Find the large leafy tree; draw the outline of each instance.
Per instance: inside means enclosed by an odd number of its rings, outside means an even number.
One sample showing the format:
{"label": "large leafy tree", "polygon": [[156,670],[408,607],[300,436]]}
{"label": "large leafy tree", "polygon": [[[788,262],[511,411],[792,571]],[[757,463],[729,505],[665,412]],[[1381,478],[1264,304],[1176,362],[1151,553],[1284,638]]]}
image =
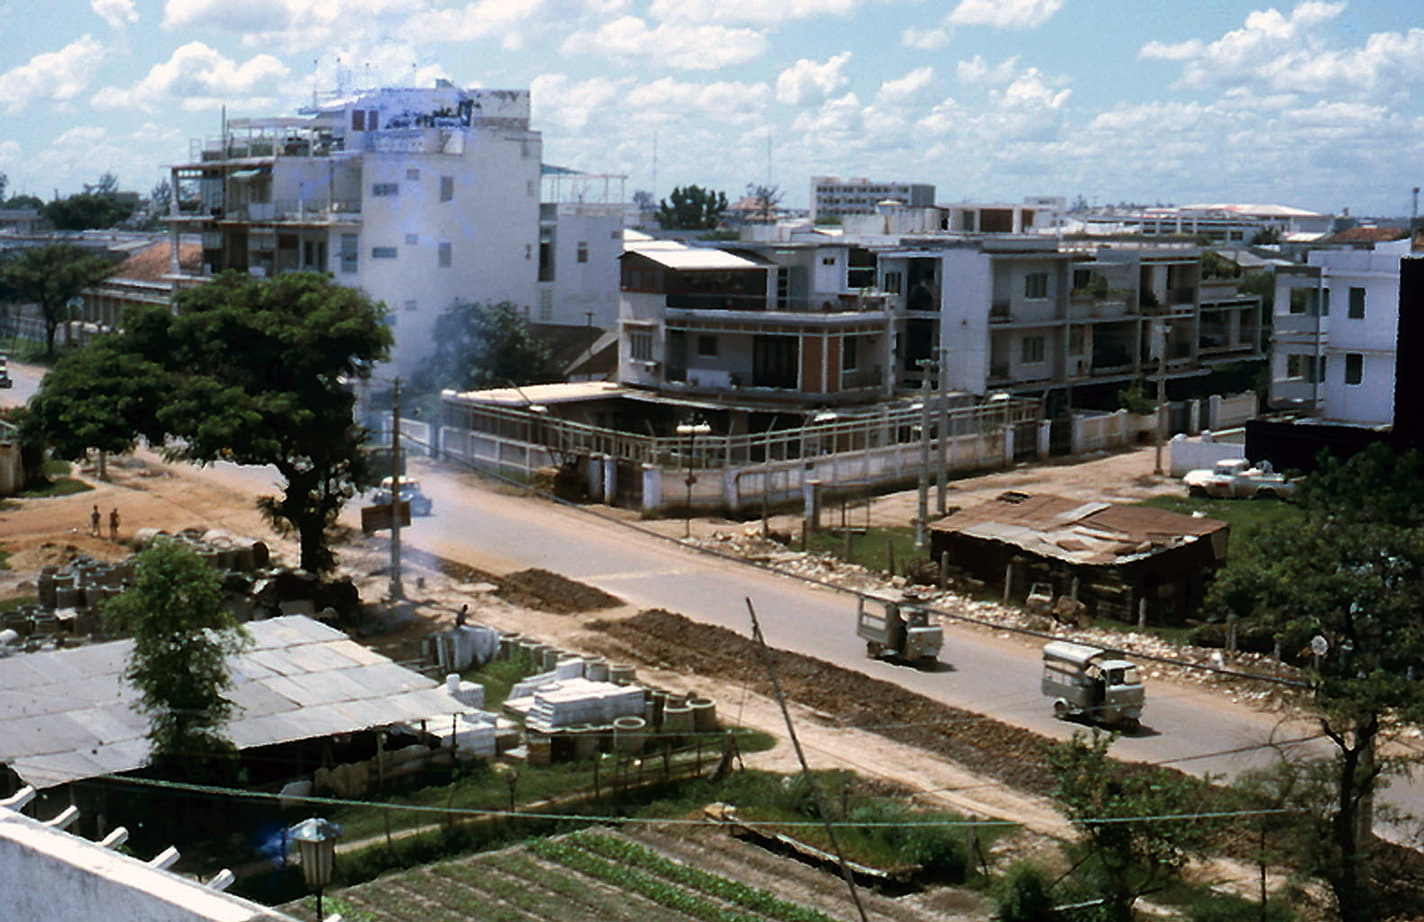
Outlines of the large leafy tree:
{"label": "large leafy tree", "polygon": [[58,230],[78,230],[111,228],[128,219],[135,209],[135,203],[122,200],[112,194],[101,192],[84,192],[48,202],[41,207],[41,215]]}
{"label": "large leafy tree", "polygon": [[459,303],[444,311],[435,322],[436,351],[432,365],[435,387],[467,390],[547,382],[557,378],[551,363],[551,346],[546,340],[536,335],[516,305],[509,301],[493,304]]}
{"label": "large leafy tree", "polygon": [[1049,749],[1048,762],[1056,783],[1053,798],[1082,833],[1075,873],[1104,900],[1104,918],[1113,922],[1131,922],[1133,904],[1142,896],[1155,891],[1181,873],[1190,858],[1203,852],[1212,830],[1198,817],[1207,799],[1209,782],[1164,769],[1125,765],[1108,757],[1113,735],[1095,730],[1090,738],[1082,733]]}
{"label": "large leafy tree", "polygon": [[[345,502],[373,479],[363,448],[365,431],[354,423],[352,380],[369,376],[372,364],[386,357],[391,341],[382,305],[317,273],[286,273],[269,280],[227,272],[207,284],[178,295],[176,313],[162,306],[138,308],[124,317],[124,330],[98,343],[92,356],[67,359],[41,385],[33,422],[60,454],[76,458],[88,447],[113,446],[140,435],[174,459],[205,463],[221,460],[275,467],[286,482],[283,494],[258,501],[275,525],[297,531],[303,568],[315,572],[329,570],[335,561],[325,534]],[[68,431],[74,421],[83,425],[81,434]],[[101,445],[83,445],[91,437]]]}
{"label": "large leafy tree", "polygon": [[224,695],[233,682],[227,658],[243,650],[251,639],[226,607],[219,574],[193,550],[178,541],[163,539],[136,555],[133,579],[123,593],[105,602],[107,625],[134,640],[123,676],[139,694],[139,709],[149,716],[153,763],[177,768],[203,761],[229,748],[222,732],[234,705]]}
{"label": "large leafy tree", "polygon": [[7,300],[33,303],[39,308],[45,328],[46,354],[53,356],[55,335],[59,324],[69,319],[69,301],[80,294],[84,289],[101,281],[114,271],[114,263],[106,257],[93,255],[69,244],[51,244],[46,246],[12,252],[0,265],[0,295]]}
{"label": "large leafy tree", "polygon": [[692,185],[684,187],[675,187],[668,198],[661,201],[657,217],[662,228],[676,230],[711,230],[716,228],[728,204],[725,193]]}
{"label": "large leafy tree", "polygon": [[1334,749],[1332,759],[1311,772],[1329,778],[1331,796],[1317,817],[1327,839],[1304,860],[1332,886],[1342,920],[1375,919],[1379,886],[1373,872],[1372,806],[1374,794],[1391,775],[1408,769],[1407,749],[1384,746],[1405,728],[1424,719],[1424,687],[1418,677],[1424,665],[1424,624],[1419,617],[1419,600],[1424,597],[1424,475],[1417,452],[1397,455],[1381,443],[1345,461],[1327,457],[1296,494],[1305,522],[1265,530],[1256,537],[1255,563],[1229,571],[1213,585],[1209,601],[1221,612],[1259,620],[1277,630],[1286,649],[1303,649],[1317,636],[1325,639],[1328,651],[1319,660],[1313,690],[1317,722]]}

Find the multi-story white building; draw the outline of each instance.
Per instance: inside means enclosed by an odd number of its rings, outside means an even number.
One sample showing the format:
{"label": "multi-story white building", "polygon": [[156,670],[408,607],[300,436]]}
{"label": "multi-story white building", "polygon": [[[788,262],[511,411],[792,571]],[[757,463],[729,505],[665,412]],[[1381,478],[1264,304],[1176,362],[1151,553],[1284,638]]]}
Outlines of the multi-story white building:
{"label": "multi-story white building", "polygon": [[359,288],[388,306],[396,338],[393,361],[400,374],[411,374],[433,349],[433,326],[440,313],[456,301],[514,302],[532,317],[539,302],[541,134],[530,128],[530,93],[526,90],[461,89],[442,80],[433,88],[382,88],[315,105],[299,116],[228,120],[221,137],[195,146],[191,161],[171,167],[174,196],[171,227],[175,242],[180,232],[201,231],[205,271],[239,270],[261,276],[302,269],[331,272],[339,283]]}
{"label": "multi-story white building", "polygon": [[876,181],[865,178],[844,178],[825,176],[816,176],[811,178],[811,219],[813,223],[822,218],[875,214],[878,205],[886,201],[894,201],[911,208],[933,206],[936,186],[928,184]]}
{"label": "multi-story white building", "polygon": [[1277,267],[1271,355],[1271,403],[1274,408],[1299,410],[1328,421],[1375,427],[1393,422],[1400,277],[1400,260],[1411,253],[1410,239],[1377,244],[1373,250],[1317,251],[1310,254],[1306,265]]}

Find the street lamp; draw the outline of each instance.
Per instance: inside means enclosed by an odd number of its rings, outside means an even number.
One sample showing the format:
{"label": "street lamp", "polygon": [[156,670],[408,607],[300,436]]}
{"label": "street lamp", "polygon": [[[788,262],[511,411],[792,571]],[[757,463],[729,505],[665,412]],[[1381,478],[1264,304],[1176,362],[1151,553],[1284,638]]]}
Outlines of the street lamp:
{"label": "street lamp", "polygon": [[290,838],[298,844],[303,875],[308,888],[315,891],[317,899],[317,921],[323,920],[323,889],[330,883],[334,867],[335,844],[342,832],[341,826],[319,818],[309,818],[291,828]]}
{"label": "street lamp", "polygon": [[704,422],[694,424],[680,424],[676,426],[676,433],[680,436],[686,436],[688,440],[686,457],[687,461],[687,471],[685,479],[686,491],[685,518],[685,539],[690,538],[690,528],[692,489],[696,481],[693,471],[695,440],[697,436],[710,434],[712,428]]}

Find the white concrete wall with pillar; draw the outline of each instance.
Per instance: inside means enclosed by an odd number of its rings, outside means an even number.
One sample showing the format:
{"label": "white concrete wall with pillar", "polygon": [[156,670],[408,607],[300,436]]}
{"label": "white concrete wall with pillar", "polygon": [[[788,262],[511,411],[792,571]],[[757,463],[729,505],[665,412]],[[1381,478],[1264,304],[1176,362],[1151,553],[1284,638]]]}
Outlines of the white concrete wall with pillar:
{"label": "white concrete wall with pillar", "polygon": [[617,495],[617,463],[615,458],[606,454],[599,454],[602,461],[603,485],[603,491],[604,501],[611,505],[615,502]]}
{"label": "white concrete wall with pillar", "polygon": [[1048,460],[1051,455],[1051,442],[1052,420],[1044,419],[1039,424],[1037,434],[1037,444],[1036,448],[1037,456],[1040,460]]}
{"label": "white concrete wall with pillar", "polygon": [[589,500],[596,503],[603,502],[604,495],[603,461],[600,455],[592,455],[585,461],[585,468],[586,488]]}
{"label": "white concrete wall with pillar", "polygon": [[822,481],[818,479],[806,479],[803,484],[804,520],[808,531],[817,531],[820,527],[820,519],[822,488]]}
{"label": "white concrete wall with pillar", "polygon": [[642,509],[646,512],[653,512],[659,510],[662,506],[662,486],[663,472],[659,467],[649,464],[644,464],[642,474],[643,479],[642,502]]}
{"label": "white concrete wall with pillar", "polygon": [[1004,464],[1011,466],[1014,462],[1015,448],[1015,430],[1013,426],[1005,426],[1003,432],[1003,454],[1002,459]]}
{"label": "white concrete wall with pillar", "polygon": [[1193,435],[1199,434],[1201,430],[1201,412],[1202,408],[1200,399],[1193,399],[1188,402],[1188,434]]}

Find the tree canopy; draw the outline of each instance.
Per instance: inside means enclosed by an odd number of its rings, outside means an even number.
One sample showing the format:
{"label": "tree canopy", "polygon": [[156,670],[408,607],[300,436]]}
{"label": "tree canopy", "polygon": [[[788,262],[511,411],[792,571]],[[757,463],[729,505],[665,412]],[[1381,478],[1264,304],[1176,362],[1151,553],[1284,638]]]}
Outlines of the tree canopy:
{"label": "tree canopy", "polygon": [[354,423],[351,381],[369,376],[372,364],[386,357],[391,341],[382,306],[318,273],[286,273],[269,280],[229,272],[178,296],[176,315],[165,306],[140,307],[125,315],[123,330],[61,360],[42,383],[29,422],[60,455],[76,458],[92,447],[118,448],[141,435],[172,459],[207,463],[219,460],[274,466],[286,482],[284,494],[258,501],[275,525],[298,532],[303,569],[321,573],[335,564],[325,533],[346,501],[372,481],[363,448],[365,431]]}
{"label": "tree canopy", "polygon": [[1346,461],[1326,457],[1295,494],[1306,521],[1262,530],[1253,540],[1258,549],[1253,565],[1228,569],[1211,587],[1208,603],[1220,613],[1259,620],[1277,631],[1286,650],[1304,649],[1318,635],[1327,646],[1312,680],[1317,723],[1335,748],[1328,771],[1334,790],[1325,824],[1331,832],[1328,846],[1313,856],[1314,870],[1331,883],[1343,920],[1375,918],[1373,904],[1378,885],[1371,872],[1371,799],[1384,778],[1408,767],[1398,756],[1384,757],[1378,750],[1407,726],[1424,720],[1424,627],[1418,616],[1419,599],[1424,596],[1424,477],[1418,453],[1396,454],[1380,443]]}
{"label": "tree canopy", "polygon": [[58,230],[78,230],[111,228],[128,219],[135,211],[135,203],[122,200],[112,193],[88,191],[45,203],[40,208],[41,216]]}
{"label": "tree canopy", "polygon": [[657,217],[662,228],[673,230],[711,230],[716,228],[728,205],[725,193],[702,188],[696,185],[673,188],[669,198],[661,201]]}
{"label": "tree canopy", "polygon": [[12,301],[34,303],[40,310],[45,329],[46,354],[53,355],[55,335],[59,324],[69,320],[69,302],[86,288],[101,281],[114,271],[114,263],[107,257],[94,255],[69,244],[50,244],[43,247],[13,251],[0,264],[0,296]]}
{"label": "tree canopy", "polygon": [[1075,871],[1106,902],[1104,918],[1119,922],[1132,922],[1132,907],[1139,897],[1157,889],[1181,872],[1190,858],[1202,852],[1210,831],[1202,820],[1192,818],[1206,801],[1207,782],[1164,769],[1125,765],[1114,761],[1107,755],[1114,736],[1095,730],[1091,737],[1076,732],[1070,742],[1057,744],[1049,751],[1048,762],[1057,786],[1052,797],[1081,830],[1083,856]]}
{"label": "tree canopy", "polygon": [[135,556],[134,577],[124,592],[106,601],[105,614],[109,627],[132,638],[134,643],[123,676],[139,693],[139,708],[149,716],[154,763],[180,765],[205,758],[228,748],[221,732],[234,707],[224,694],[233,684],[227,658],[245,649],[250,637],[223,603],[224,595],[218,573],[192,549],[176,541],[163,538]]}
{"label": "tree canopy", "polygon": [[551,363],[551,345],[535,334],[516,304],[507,301],[494,304],[459,303],[444,311],[435,322],[436,351],[432,365],[433,383],[438,388],[469,390],[547,382],[557,378]]}

